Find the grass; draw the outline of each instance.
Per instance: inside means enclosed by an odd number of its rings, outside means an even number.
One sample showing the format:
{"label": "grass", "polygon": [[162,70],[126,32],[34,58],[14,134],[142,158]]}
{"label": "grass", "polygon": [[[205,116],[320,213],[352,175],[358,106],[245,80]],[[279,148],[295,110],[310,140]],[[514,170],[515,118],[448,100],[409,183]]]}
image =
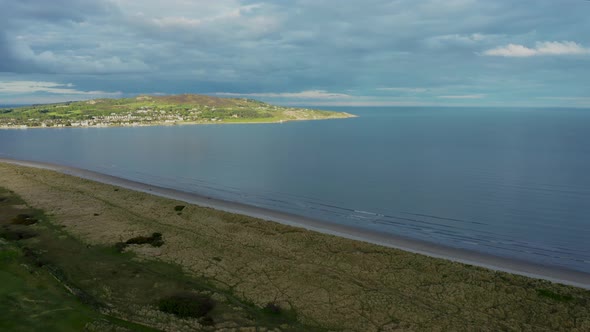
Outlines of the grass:
{"label": "grass", "polygon": [[172,314],[184,318],[188,317],[197,318],[205,317],[214,307],[215,303],[210,296],[191,293],[180,293],[160,299],[158,303],[158,307],[160,311]]}
{"label": "grass", "polygon": [[26,225],[32,225],[36,223],[37,223],[37,219],[34,217],[30,215],[26,214],[20,214],[13,218],[12,222],[13,224]]}
{"label": "grass", "polygon": [[28,229],[23,225],[3,225],[0,229],[0,237],[4,238],[11,241],[16,241],[28,239],[38,236],[38,234],[36,231]]}
{"label": "grass", "polygon": [[[0,331],[81,331],[85,329],[90,331],[93,324],[101,327],[105,330],[110,330],[114,328],[131,328],[136,331],[153,331],[132,322],[124,322],[102,314],[73,296],[66,289],[45,266],[46,264],[39,254],[26,246],[29,240],[24,238],[16,239],[4,232],[0,239]],[[21,204],[25,202],[5,191],[0,189],[0,195],[5,195],[0,203],[0,214],[4,217],[1,225],[6,226],[7,219],[13,211],[6,202]],[[38,215],[40,211],[28,210]]]}
{"label": "grass", "polygon": [[[281,320],[269,319],[263,309],[242,300],[230,291],[217,289],[209,280],[187,276],[178,265],[156,261],[137,260],[133,252],[121,253],[111,247],[101,246],[90,246],[69,235],[63,228],[51,222],[52,218],[38,210],[27,208],[27,216],[16,219],[34,218],[39,222],[28,225],[13,225],[13,214],[21,210],[13,207],[27,204],[18,197],[0,188],[0,197],[9,198],[0,203],[0,225],[12,230],[17,227],[21,233],[25,230],[35,233],[36,237],[15,237],[13,232],[3,231],[0,236],[0,331],[31,331],[35,330],[52,331],[110,330],[116,328],[134,331],[201,329],[205,324],[214,327],[216,323],[231,327],[254,326],[264,326],[271,328],[286,324],[288,330],[301,330],[302,324],[285,316]],[[138,244],[161,245],[162,233],[154,233],[150,236],[130,238],[125,244]]]}
{"label": "grass", "polygon": [[[48,171],[0,164],[0,184],[17,192],[31,204],[45,210],[49,216],[36,216],[37,224],[26,226],[40,235],[15,242],[39,254],[42,270],[48,271],[50,266],[57,266],[68,283],[110,308],[109,317],[138,322],[157,328],[164,320],[176,324],[198,324],[212,329],[225,323],[246,326],[280,327],[285,323],[291,330],[338,330],[367,331],[394,330],[437,330],[460,331],[481,330],[590,331],[590,292],[582,289],[475,267],[326,235],[140,193],[121,188],[114,193],[114,187]],[[204,318],[185,319],[159,311],[159,301],[177,293],[209,295],[217,304]],[[112,245],[139,236],[155,233],[161,232],[166,241],[161,247],[130,245],[121,253]],[[12,217],[27,211],[11,210],[12,215],[5,223],[11,223]],[[180,217],[174,207],[181,204],[185,206]],[[0,191],[0,197],[11,197],[6,204],[11,205],[12,196]]]}
{"label": "grass", "polygon": [[0,330],[5,331],[82,331],[88,323],[103,318],[100,314],[85,306],[69,295],[47,272],[31,270],[22,265],[22,255],[18,248],[5,244],[1,245],[0,261]]}
{"label": "grass", "polygon": [[537,292],[539,296],[551,299],[560,302],[568,302],[574,300],[573,296],[569,295],[562,295],[546,289],[538,289]]}

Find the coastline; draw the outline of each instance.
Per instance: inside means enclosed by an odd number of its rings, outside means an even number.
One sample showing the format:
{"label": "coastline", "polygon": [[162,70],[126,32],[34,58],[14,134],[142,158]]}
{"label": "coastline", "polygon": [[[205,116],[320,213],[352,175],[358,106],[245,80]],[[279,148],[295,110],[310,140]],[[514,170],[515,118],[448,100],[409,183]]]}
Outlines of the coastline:
{"label": "coastline", "polygon": [[397,249],[409,252],[504,272],[555,282],[586,289],[590,289],[590,274],[568,269],[531,263],[529,262],[459,249],[393,235],[385,235],[375,232],[313,219],[238,203],[215,199],[197,194],[145,184],[91,171],[48,163],[0,158],[0,163],[5,163],[22,166],[45,169],[81,178],[180,201],[226,212],[248,216],[321,233]]}
{"label": "coastline", "polygon": [[0,130],[15,130],[38,129],[56,129],[79,128],[85,129],[90,128],[122,128],[145,127],[174,126],[197,125],[220,125],[243,124],[279,124],[289,122],[310,121],[333,120],[355,118],[360,116],[351,113],[341,112],[342,116],[334,117],[317,118],[309,119],[299,118],[301,119],[282,119],[270,121],[229,121],[225,122],[221,121],[213,122],[200,122],[188,121],[168,123],[166,122],[160,122],[147,124],[143,124],[111,125],[76,126],[54,126],[50,127],[34,126],[19,127],[15,126],[0,126]]}

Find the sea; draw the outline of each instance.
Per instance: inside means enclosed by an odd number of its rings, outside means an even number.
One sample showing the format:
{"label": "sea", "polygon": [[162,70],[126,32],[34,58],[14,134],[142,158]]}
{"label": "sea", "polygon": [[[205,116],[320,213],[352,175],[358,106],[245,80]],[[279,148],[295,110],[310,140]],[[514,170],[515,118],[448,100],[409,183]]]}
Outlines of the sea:
{"label": "sea", "polygon": [[508,108],[373,107],[353,108],[332,107],[328,109],[356,114],[358,118],[271,124],[194,125],[143,127],[0,130],[0,157],[46,162],[76,167],[150,184],[299,215],[321,220],[488,254],[590,273],[590,109]]}

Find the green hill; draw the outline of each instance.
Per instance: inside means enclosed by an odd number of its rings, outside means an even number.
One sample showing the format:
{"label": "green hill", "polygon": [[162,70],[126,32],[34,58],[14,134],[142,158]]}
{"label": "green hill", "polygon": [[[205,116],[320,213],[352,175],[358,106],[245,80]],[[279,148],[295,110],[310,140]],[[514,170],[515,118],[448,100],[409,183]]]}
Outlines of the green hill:
{"label": "green hill", "polygon": [[355,117],[347,113],[276,106],[250,99],[236,98],[223,98],[192,94],[166,96],[152,96],[144,95],[133,98],[111,99],[100,99],[52,104],[35,105],[23,107],[0,109],[0,127],[8,128],[31,127],[94,127],[117,126],[136,126],[186,124],[264,122],[277,122],[301,120],[314,120]]}

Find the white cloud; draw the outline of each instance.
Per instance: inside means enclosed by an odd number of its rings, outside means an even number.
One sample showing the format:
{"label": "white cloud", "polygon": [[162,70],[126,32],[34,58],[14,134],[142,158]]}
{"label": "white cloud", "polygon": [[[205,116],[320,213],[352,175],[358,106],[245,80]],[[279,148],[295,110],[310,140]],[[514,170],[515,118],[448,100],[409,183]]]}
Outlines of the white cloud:
{"label": "white cloud", "polygon": [[590,105],[590,96],[580,96],[578,97],[537,97],[536,99],[552,101],[558,102],[563,106],[567,106],[571,105],[576,106],[582,106],[589,107]]}
{"label": "white cloud", "polygon": [[22,63],[39,68],[43,71],[50,72],[76,74],[100,74],[131,73],[146,72],[151,70],[150,66],[138,59],[123,59],[118,56],[112,56],[98,57],[94,55],[86,54],[76,54],[68,51],[56,52],[47,50],[40,52],[35,52],[31,46],[24,42],[17,39],[14,43],[11,51],[15,57]]}
{"label": "white cloud", "polygon": [[352,96],[347,94],[335,93],[328,92],[323,90],[309,90],[305,91],[291,93],[290,92],[284,93],[233,93],[223,92],[215,93],[215,95],[222,96],[245,97],[275,98],[284,98],[307,99],[334,99],[351,98]]}
{"label": "white cloud", "polygon": [[477,33],[471,34],[453,34],[441,35],[428,38],[425,40],[428,45],[434,47],[440,47],[451,44],[458,45],[468,45],[477,43],[482,42],[488,40],[495,39],[499,37],[499,35],[493,35]]}
{"label": "white cloud", "polygon": [[546,56],[555,55],[586,55],[590,54],[590,48],[587,48],[575,42],[569,41],[565,41],[559,42],[556,41],[552,42],[537,42],[534,48],[530,48],[519,44],[511,44],[484,51],[482,55],[491,56],[516,57]]}
{"label": "white cloud", "polygon": [[[230,20],[238,19],[250,13],[254,10],[262,7],[262,4],[252,4],[250,5],[240,6],[236,8],[229,8],[224,11],[209,17],[195,18],[188,18],[184,16],[169,16],[153,18],[151,21],[156,25],[163,28],[194,28],[209,23],[217,21]],[[144,16],[143,12],[142,14],[138,14],[139,17]]]}
{"label": "white cloud", "polygon": [[95,96],[105,97],[108,96],[114,97],[119,96],[123,93],[119,92],[89,91],[83,91],[75,89],[73,83],[63,84],[54,82],[38,81],[0,81],[0,94],[21,94],[42,93],[59,94],[64,95]]}
{"label": "white cloud", "polygon": [[484,94],[470,94],[468,95],[449,95],[439,96],[436,98],[447,99],[478,99],[485,98],[486,95]]}
{"label": "white cloud", "polygon": [[[260,98],[267,101],[287,106],[295,106],[304,105],[321,107],[324,106],[351,106],[358,107],[389,106],[438,106],[442,105],[451,106],[465,106],[466,101],[462,101],[459,99],[468,99],[473,100],[485,97],[485,94],[471,95],[441,96],[437,98],[448,99],[445,101],[432,99],[432,97],[422,97],[422,95],[390,96],[357,95],[337,93],[333,93],[322,90],[309,90],[305,91],[292,93],[226,93],[228,92],[215,93],[216,96],[234,97]],[[387,88],[390,89],[409,89],[422,91],[422,88]],[[475,103],[479,104],[480,100]]]}
{"label": "white cloud", "polygon": [[424,88],[419,88],[399,87],[381,87],[383,88],[378,88],[375,90],[382,91],[393,91],[397,92],[414,93],[423,93],[428,91],[428,89]]}
{"label": "white cloud", "polygon": [[144,8],[138,11],[127,9],[123,24],[135,28],[142,36],[150,39],[159,40],[192,42],[197,41],[201,43],[206,41],[214,45],[226,43],[231,44],[256,39],[278,29],[280,25],[280,14],[272,12],[273,5],[260,3],[244,5],[235,0],[215,1],[215,5],[210,1],[196,0],[198,1],[176,1],[173,5],[162,7],[158,4],[152,4],[152,8]]}
{"label": "white cloud", "polygon": [[578,101],[589,101],[590,103],[590,97],[537,97],[537,99],[556,100],[561,100]]}

